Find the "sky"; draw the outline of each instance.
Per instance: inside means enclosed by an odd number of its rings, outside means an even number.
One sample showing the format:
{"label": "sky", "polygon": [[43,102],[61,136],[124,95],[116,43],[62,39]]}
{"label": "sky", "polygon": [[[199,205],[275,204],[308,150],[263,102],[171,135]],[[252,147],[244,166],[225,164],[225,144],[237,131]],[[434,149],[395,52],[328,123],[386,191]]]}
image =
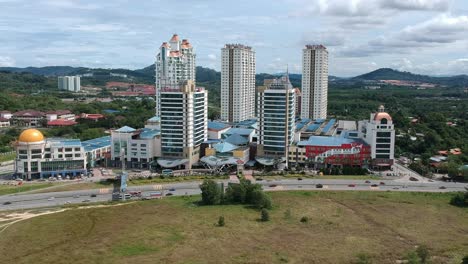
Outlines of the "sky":
{"label": "sky", "polygon": [[174,32],[192,42],[197,56],[197,65],[219,70],[221,48],[228,43],[238,43],[252,46],[256,53],[257,73],[271,73],[284,72],[289,66],[289,72],[301,73],[301,54],[305,44],[324,44],[329,52],[329,74],[344,77],[357,75],[384,67],[430,75],[445,75],[468,74],[468,0],[255,0],[168,0],[164,1],[154,0],[0,0],[0,67],[54,66],[59,65],[91,67],[139,69],[152,64],[162,42],[168,41]]}

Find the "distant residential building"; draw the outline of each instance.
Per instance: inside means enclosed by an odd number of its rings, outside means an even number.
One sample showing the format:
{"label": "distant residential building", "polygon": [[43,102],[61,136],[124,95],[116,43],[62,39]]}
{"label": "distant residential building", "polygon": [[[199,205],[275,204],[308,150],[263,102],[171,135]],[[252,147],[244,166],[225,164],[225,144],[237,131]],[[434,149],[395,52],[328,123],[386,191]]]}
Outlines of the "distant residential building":
{"label": "distant residential building", "polygon": [[86,175],[87,171],[87,158],[83,147],[79,139],[58,139],[56,138],[46,139],[40,131],[35,129],[27,129],[21,133],[16,144],[17,157],[15,161],[15,174],[19,177],[26,180],[45,178],[52,176],[70,177]]}
{"label": "distant residential building", "polygon": [[32,110],[22,110],[24,111],[19,111],[12,114],[11,121],[12,125],[24,127],[41,127],[45,125],[46,119],[45,113],[40,111]]}
{"label": "distant residential building", "polygon": [[7,119],[11,119],[12,115],[13,114],[9,111],[3,110],[5,111],[0,111],[0,117],[3,118]]}
{"label": "distant residential building", "polygon": [[104,118],[104,115],[100,114],[92,114],[82,113],[80,116],[81,119],[85,119],[97,121],[100,119]]}
{"label": "distant residential building", "polygon": [[65,90],[73,92],[77,92],[81,90],[80,77],[78,76],[59,76],[58,79],[58,89],[61,90]]}
{"label": "distant residential building", "polygon": [[156,116],[160,116],[160,110],[161,102],[160,97],[161,89],[166,88],[177,88],[181,82],[191,80],[195,85],[195,60],[196,56],[192,46],[187,39],[180,40],[179,35],[174,34],[169,42],[164,42],[160,47],[159,53],[157,54],[155,63],[156,73]]}
{"label": "distant residential building", "polygon": [[302,94],[301,101],[301,118],[318,119],[326,119],[327,115],[328,93],[328,52],[325,46],[321,45],[306,45],[305,49],[303,49],[302,66],[302,85],[301,90]]}
{"label": "distant residential building", "polygon": [[379,108],[377,113],[372,113],[369,120],[358,121],[358,128],[360,133],[360,137],[364,139],[371,147],[372,166],[377,167],[390,167],[394,162],[395,133],[394,125],[391,117],[385,110],[384,106],[382,104]]}
{"label": "distant residential building", "polygon": [[158,164],[166,168],[170,167],[183,166],[186,168],[191,168],[193,164],[199,160],[200,148],[201,143],[208,139],[207,126],[208,128],[208,92],[203,88],[196,87],[193,81],[189,80],[182,83],[179,87],[173,88],[161,88],[160,99],[161,105],[160,109],[161,125],[161,150],[163,159],[158,159]]}
{"label": "distant residential building", "polygon": [[0,117],[0,127],[9,127],[10,125],[10,120],[2,117]]}
{"label": "distant residential building", "polygon": [[221,52],[221,119],[232,123],[234,122],[238,122],[255,117],[255,53],[251,47],[239,44],[226,44]]}
{"label": "distant residential building", "polygon": [[52,121],[58,119],[60,119],[70,121],[74,121],[76,117],[71,111],[67,110],[57,110],[55,111],[50,111],[46,112],[46,117],[47,121]]}
{"label": "distant residential building", "polygon": [[287,76],[281,78],[277,79],[263,87],[259,87],[258,100],[258,137],[257,156],[286,157],[288,147],[292,144],[294,139],[295,119],[295,92]]}

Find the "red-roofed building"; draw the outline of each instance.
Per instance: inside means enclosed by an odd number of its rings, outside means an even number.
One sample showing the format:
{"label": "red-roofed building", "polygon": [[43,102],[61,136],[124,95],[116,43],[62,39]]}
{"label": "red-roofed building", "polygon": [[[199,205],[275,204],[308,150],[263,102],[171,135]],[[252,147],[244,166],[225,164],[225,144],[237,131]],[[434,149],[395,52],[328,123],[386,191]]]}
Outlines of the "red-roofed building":
{"label": "red-roofed building", "polygon": [[72,120],[60,119],[54,119],[56,120],[49,121],[47,122],[47,126],[50,127],[59,127],[68,126],[72,126],[77,124],[78,123]]}
{"label": "red-roofed building", "polygon": [[82,113],[80,117],[82,119],[94,120],[96,121],[100,119],[104,118],[104,115],[100,114],[90,114]]}
{"label": "red-roofed building", "polygon": [[12,114],[11,122],[12,124],[17,126],[32,127],[38,127],[43,126],[45,120],[46,120],[44,112],[32,110],[22,110],[24,111],[19,111]]}
{"label": "red-roofed building", "polygon": [[67,110],[58,110],[56,111],[50,111],[46,112],[46,115],[47,121],[53,121],[51,120],[61,119],[73,121],[75,120],[75,116],[71,111]]}
{"label": "red-roofed building", "polygon": [[2,117],[0,117],[0,127],[9,127],[10,125],[10,120]]}

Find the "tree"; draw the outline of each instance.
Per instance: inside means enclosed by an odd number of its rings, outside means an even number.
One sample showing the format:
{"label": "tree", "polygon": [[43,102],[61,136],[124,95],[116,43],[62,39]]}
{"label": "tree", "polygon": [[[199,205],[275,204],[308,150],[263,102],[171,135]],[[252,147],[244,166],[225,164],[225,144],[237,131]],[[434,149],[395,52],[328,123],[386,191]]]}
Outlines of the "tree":
{"label": "tree", "polygon": [[464,256],[466,257],[463,257],[462,262],[461,264],[468,264],[468,255]]}
{"label": "tree", "polygon": [[262,222],[266,222],[270,220],[270,218],[269,213],[267,209],[263,208],[261,211],[261,220]]}
{"label": "tree", "polygon": [[407,262],[405,263],[412,264],[421,264],[421,262],[420,258],[416,252],[414,251],[409,252],[406,256],[405,259]]}
{"label": "tree", "polygon": [[450,203],[452,205],[460,207],[467,207],[468,205],[468,190],[467,192],[461,193],[461,192],[456,194],[451,198]]}
{"label": "tree", "polygon": [[225,221],[224,216],[220,216],[218,220],[218,226],[222,227],[225,226]]}
{"label": "tree", "polygon": [[252,193],[251,198],[251,202],[256,208],[261,209],[265,208],[267,209],[271,209],[272,207],[272,203],[270,198],[264,191],[260,190],[254,190]]}
{"label": "tree", "polygon": [[202,203],[206,205],[216,205],[221,203],[222,201],[222,191],[221,189],[215,181],[211,180],[204,180],[202,184],[201,183],[200,188],[202,192]]}
{"label": "tree", "polygon": [[421,263],[428,263],[430,256],[429,251],[427,247],[423,245],[420,245],[416,250],[416,252],[420,259]]}

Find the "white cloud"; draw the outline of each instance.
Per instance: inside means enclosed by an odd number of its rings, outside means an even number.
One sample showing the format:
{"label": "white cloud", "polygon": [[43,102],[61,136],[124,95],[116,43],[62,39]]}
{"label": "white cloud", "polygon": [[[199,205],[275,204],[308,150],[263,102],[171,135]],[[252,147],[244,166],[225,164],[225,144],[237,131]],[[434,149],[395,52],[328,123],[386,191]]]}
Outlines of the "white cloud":
{"label": "white cloud", "polygon": [[208,54],[208,59],[212,60],[216,60],[217,58],[215,54]]}
{"label": "white cloud", "polygon": [[450,5],[450,0],[380,0],[380,6],[384,8],[403,10],[424,10],[441,11],[447,11]]}
{"label": "white cloud", "polygon": [[15,60],[12,58],[8,56],[0,56],[0,67],[11,67],[15,66]]}
{"label": "white cloud", "polygon": [[102,32],[121,31],[123,31],[125,28],[123,26],[115,24],[92,24],[90,25],[78,25],[74,27],[70,28],[72,29],[80,31],[89,32],[94,32],[98,33]]}

